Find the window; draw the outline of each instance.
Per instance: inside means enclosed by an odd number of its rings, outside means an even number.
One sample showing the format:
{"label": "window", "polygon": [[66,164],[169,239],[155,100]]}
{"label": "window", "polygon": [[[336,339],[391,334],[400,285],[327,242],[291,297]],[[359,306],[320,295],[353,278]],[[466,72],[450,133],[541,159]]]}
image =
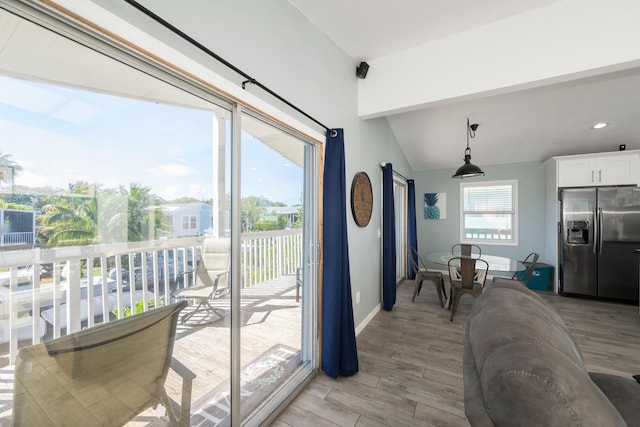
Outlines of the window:
{"label": "window", "polygon": [[470,183],[461,183],[461,241],[467,243],[499,244],[508,245],[517,245],[517,180]]}
{"label": "window", "polygon": [[182,229],[185,230],[193,230],[197,229],[197,218],[194,214],[190,216],[183,216],[182,219]]}

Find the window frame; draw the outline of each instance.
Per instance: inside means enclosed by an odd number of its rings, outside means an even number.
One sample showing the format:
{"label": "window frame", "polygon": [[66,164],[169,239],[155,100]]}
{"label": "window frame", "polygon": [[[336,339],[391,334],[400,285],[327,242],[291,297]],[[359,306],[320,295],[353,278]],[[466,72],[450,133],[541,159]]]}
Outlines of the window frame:
{"label": "window frame", "polygon": [[[519,236],[519,229],[518,188],[518,179],[513,179],[509,180],[484,181],[476,182],[460,182],[460,243],[466,243],[489,245],[518,246]],[[499,214],[510,213],[512,216],[512,239],[503,239],[467,238],[465,235],[465,215],[468,214],[478,213],[478,211],[465,211],[464,206],[464,194],[465,188],[478,187],[488,187],[498,185],[510,185],[512,188],[512,211],[493,211],[490,213],[501,213]]]}
{"label": "window frame", "polygon": [[182,230],[186,231],[197,230],[198,228],[198,220],[197,215],[191,215],[187,214],[182,216]]}

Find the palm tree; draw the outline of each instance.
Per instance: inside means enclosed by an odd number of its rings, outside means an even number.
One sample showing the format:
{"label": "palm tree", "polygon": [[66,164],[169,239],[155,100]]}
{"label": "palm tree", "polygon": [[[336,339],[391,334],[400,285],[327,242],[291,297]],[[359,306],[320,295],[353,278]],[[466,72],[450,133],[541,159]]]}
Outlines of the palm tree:
{"label": "palm tree", "polygon": [[[13,185],[13,181],[15,176],[18,172],[22,170],[22,166],[21,166],[10,158],[13,156],[10,154],[3,154],[0,150],[0,188],[4,185]],[[6,170],[6,169],[10,169],[10,172]]]}
{"label": "palm tree", "polygon": [[84,245],[94,243],[97,232],[97,215],[98,211],[96,198],[72,197],[64,197],[51,202],[43,206],[39,221],[42,227],[39,231],[39,237],[43,240],[45,244],[51,246],[74,245]]}
{"label": "palm tree", "polygon": [[256,225],[261,219],[266,209],[269,204],[267,199],[256,196],[249,196],[241,200],[241,213],[242,231],[246,232],[254,230]]}
{"label": "palm tree", "polygon": [[168,225],[166,219],[162,214],[160,208],[161,199],[151,193],[151,188],[142,185],[138,183],[131,183],[128,189],[125,186],[120,188],[121,195],[126,196],[128,201],[127,219],[128,229],[128,241],[142,241],[157,238],[158,232],[168,230]]}
{"label": "palm tree", "polygon": [[10,154],[3,154],[0,150],[0,166],[8,167],[12,168],[14,174],[22,170],[22,166],[21,166],[10,158],[13,156]]}

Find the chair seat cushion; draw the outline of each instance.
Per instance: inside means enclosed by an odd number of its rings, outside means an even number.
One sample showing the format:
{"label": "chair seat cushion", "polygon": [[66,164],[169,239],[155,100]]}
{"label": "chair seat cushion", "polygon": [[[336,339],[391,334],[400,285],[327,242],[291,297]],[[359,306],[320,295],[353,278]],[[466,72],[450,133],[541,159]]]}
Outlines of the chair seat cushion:
{"label": "chair seat cushion", "polygon": [[174,296],[180,298],[208,298],[212,293],[214,287],[208,286],[195,286],[188,288],[184,289],[174,292]]}

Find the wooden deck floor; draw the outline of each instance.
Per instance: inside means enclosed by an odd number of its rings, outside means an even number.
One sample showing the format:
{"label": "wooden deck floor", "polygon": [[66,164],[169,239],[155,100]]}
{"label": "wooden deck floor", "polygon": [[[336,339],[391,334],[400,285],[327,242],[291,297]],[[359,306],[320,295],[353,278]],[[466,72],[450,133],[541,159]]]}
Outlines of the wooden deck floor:
{"label": "wooden deck floor", "polygon": [[[472,300],[468,295],[462,299],[453,322],[449,321],[449,312],[440,307],[434,287],[424,283],[420,296],[412,303],[413,281],[405,281],[398,287],[397,303],[391,312],[380,311],[357,338],[360,372],[352,377],[333,379],[321,373],[313,381],[276,420],[273,426],[342,426],[346,427],[403,426],[469,426],[464,414],[462,368],[463,335]],[[539,292],[561,315],[582,350],[588,370],[623,375],[640,373],[640,319],[637,306],[624,305],[559,296],[549,292]]]}
{"label": "wooden deck floor", "polygon": [[[282,344],[300,350],[301,342],[301,303],[296,300],[295,275],[289,275],[242,290],[241,365],[245,365],[256,359],[276,344]],[[230,320],[228,316],[221,319],[209,316],[196,315],[185,324],[178,325],[174,350],[174,357],[196,373],[197,377],[194,382],[193,397],[194,402],[211,390],[216,385],[229,380]],[[216,300],[212,305],[224,309],[228,313],[229,299]],[[168,379],[167,386],[170,391],[178,388],[173,376]],[[185,311],[194,309],[188,306]]]}
{"label": "wooden deck floor", "polygon": [[[297,295],[295,275],[287,275],[256,285],[241,291],[241,364],[243,368],[241,383],[245,391],[250,389],[254,396],[261,396],[278,381],[283,380],[298,364],[297,353],[301,347],[301,299]],[[230,357],[230,320],[228,316],[222,318],[197,313],[188,323],[178,325],[174,347],[173,356],[196,374],[192,392],[192,414],[205,409],[210,412],[210,403],[229,389]],[[13,365],[0,370],[0,426],[10,425],[13,384]],[[130,427],[165,426],[164,409],[161,405],[143,413],[126,425]],[[181,394],[182,380],[170,369],[165,386],[170,397],[179,402]],[[287,356],[288,363],[277,365],[279,375],[266,381],[259,377],[273,359],[280,359]],[[229,312],[229,298],[215,301],[212,305]],[[241,404],[242,409],[249,411],[249,406],[258,403],[259,397]],[[183,314],[195,307],[191,306],[184,309]],[[209,426],[217,424],[208,422],[201,425]],[[250,384],[257,378],[261,380]],[[221,417],[219,411],[216,416]]]}

